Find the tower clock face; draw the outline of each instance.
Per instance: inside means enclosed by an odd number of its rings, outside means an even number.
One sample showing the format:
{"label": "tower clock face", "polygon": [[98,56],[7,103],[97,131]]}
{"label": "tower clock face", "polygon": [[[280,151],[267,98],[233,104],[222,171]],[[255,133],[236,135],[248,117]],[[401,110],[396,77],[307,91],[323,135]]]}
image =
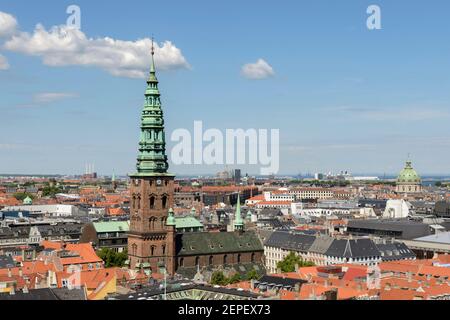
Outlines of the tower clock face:
{"label": "tower clock face", "polygon": [[162,182],[159,178],[156,182],[158,186],[162,185]]}

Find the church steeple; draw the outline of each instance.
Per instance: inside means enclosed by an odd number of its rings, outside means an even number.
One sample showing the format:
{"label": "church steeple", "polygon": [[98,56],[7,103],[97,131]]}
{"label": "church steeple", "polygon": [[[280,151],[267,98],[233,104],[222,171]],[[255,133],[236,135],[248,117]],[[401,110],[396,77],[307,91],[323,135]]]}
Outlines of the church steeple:
{"label": "church steeple", "polygon": [[241,212],[240,194],[238,194],[238,198],[237,202],[235,215],[234,220],[234,230],[237,231],[243,231],[244,227],[244,223],[242,219]]}
{"label": "church steeple", "polygon": [[141,134],[139,146],[139,154],[137,160],[137,176],[151,176],[167,174],[168,167],[168,159],[166,153],[166,148],[164,122],[161,100],[161,96],[158,87],[158,80],[156,76],[156,71],[154,57],[155,51],[152,39],[152,46],[151,53],[152,59],[149,77],[147,81],[147,87],[145,93],[145,100],[141,120]]}
{"label": "church steeple", "polygon": [[171,276],[175,273],[175,257],[176,253],[175,240],[176,229],[174,224],[175,218],[171,210],[168,217],[168,210],[174,206],[174,175],[168,173],[168,158],[166,154],[166,147],[164,121],[154,57],[155,53],[155,48],[152,41],[150,72],[145,93],[145,100],[141,116],[139,151],[137,159],[137,172],[130,175],[131,180],[130,189],[130,229],[128,235],[128,253],[131,268],[139,267],[143,263],[150,270],[154,272],[164,267]]}

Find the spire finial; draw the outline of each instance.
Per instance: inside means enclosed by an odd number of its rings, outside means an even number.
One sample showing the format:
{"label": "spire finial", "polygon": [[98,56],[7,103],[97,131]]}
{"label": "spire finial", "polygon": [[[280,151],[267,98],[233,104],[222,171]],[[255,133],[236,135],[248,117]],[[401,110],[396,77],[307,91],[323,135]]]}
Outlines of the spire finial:
{"label": "spire finial", "polygon": [[153,74],[155,73],[155,64],[154,59],[155,51],[154,42],[154,38],[152,35],[152,39],[151,42],[152,40],[151,53],[152,57],[151,68],[150,72]]}
{"label": "spire finial", "polygon": [[154,49],[154,37],[152,34],[152,45],[151,52],[152,56],[154,56],[154,52],[155,54]]}

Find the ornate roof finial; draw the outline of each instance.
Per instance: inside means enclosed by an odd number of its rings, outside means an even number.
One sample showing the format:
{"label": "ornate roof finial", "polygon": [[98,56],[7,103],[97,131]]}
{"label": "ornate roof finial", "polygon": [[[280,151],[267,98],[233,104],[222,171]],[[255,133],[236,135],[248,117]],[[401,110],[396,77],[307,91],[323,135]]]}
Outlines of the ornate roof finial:
{"label": "ornate roof finial", "polygon": [[150,72],[154,77],[155,72],[156,72],[154,59],[155,51],[154,42],[154,38],[152,35],[152,39],[151,42],[152,40],[151,53],[152,57],[151,68]]}
{"label": "ornate roof finial", "polygon": [[154,55],[154,37],[152,34],[152,46],[151,53],[153,57]]}

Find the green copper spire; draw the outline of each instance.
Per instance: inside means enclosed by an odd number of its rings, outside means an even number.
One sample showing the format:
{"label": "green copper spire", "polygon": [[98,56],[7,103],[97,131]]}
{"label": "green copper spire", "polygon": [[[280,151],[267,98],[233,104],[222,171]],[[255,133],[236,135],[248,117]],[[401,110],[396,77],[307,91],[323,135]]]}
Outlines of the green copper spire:
{"label": "green copper spire", "polygon": [[139,154],[137,160],[137,176],[154,176],[167,175],[168,165],[168,159],[166,153],[166,148],[163,113],[158,86],[158,80],[156,76],[154,57],[155,52],[152,39],[152,59],[150,73],[147,83],[147,87],[145,93],[145,101],[141,121],[141,134],[139,146]]}
{"label": "green copper spire", "polygon": [[196,215],[196,211],[195,207],[192,207],[191,212],[191,216],[195,217]]}
{"label": "green copper spire", "polygon": [[176,225],[176,221],[174,216],[174,212],[172,208],[170,209],[169,210],[169,214],[166,224],[168,226],[174,226]]}
{"label": "green copper spire", "polygon": [[241,213],[240,194],[238,194],[238,198],[236,208],[234,226],[235,231],[243,231],[244,225],[244,223],[242,219]]}

